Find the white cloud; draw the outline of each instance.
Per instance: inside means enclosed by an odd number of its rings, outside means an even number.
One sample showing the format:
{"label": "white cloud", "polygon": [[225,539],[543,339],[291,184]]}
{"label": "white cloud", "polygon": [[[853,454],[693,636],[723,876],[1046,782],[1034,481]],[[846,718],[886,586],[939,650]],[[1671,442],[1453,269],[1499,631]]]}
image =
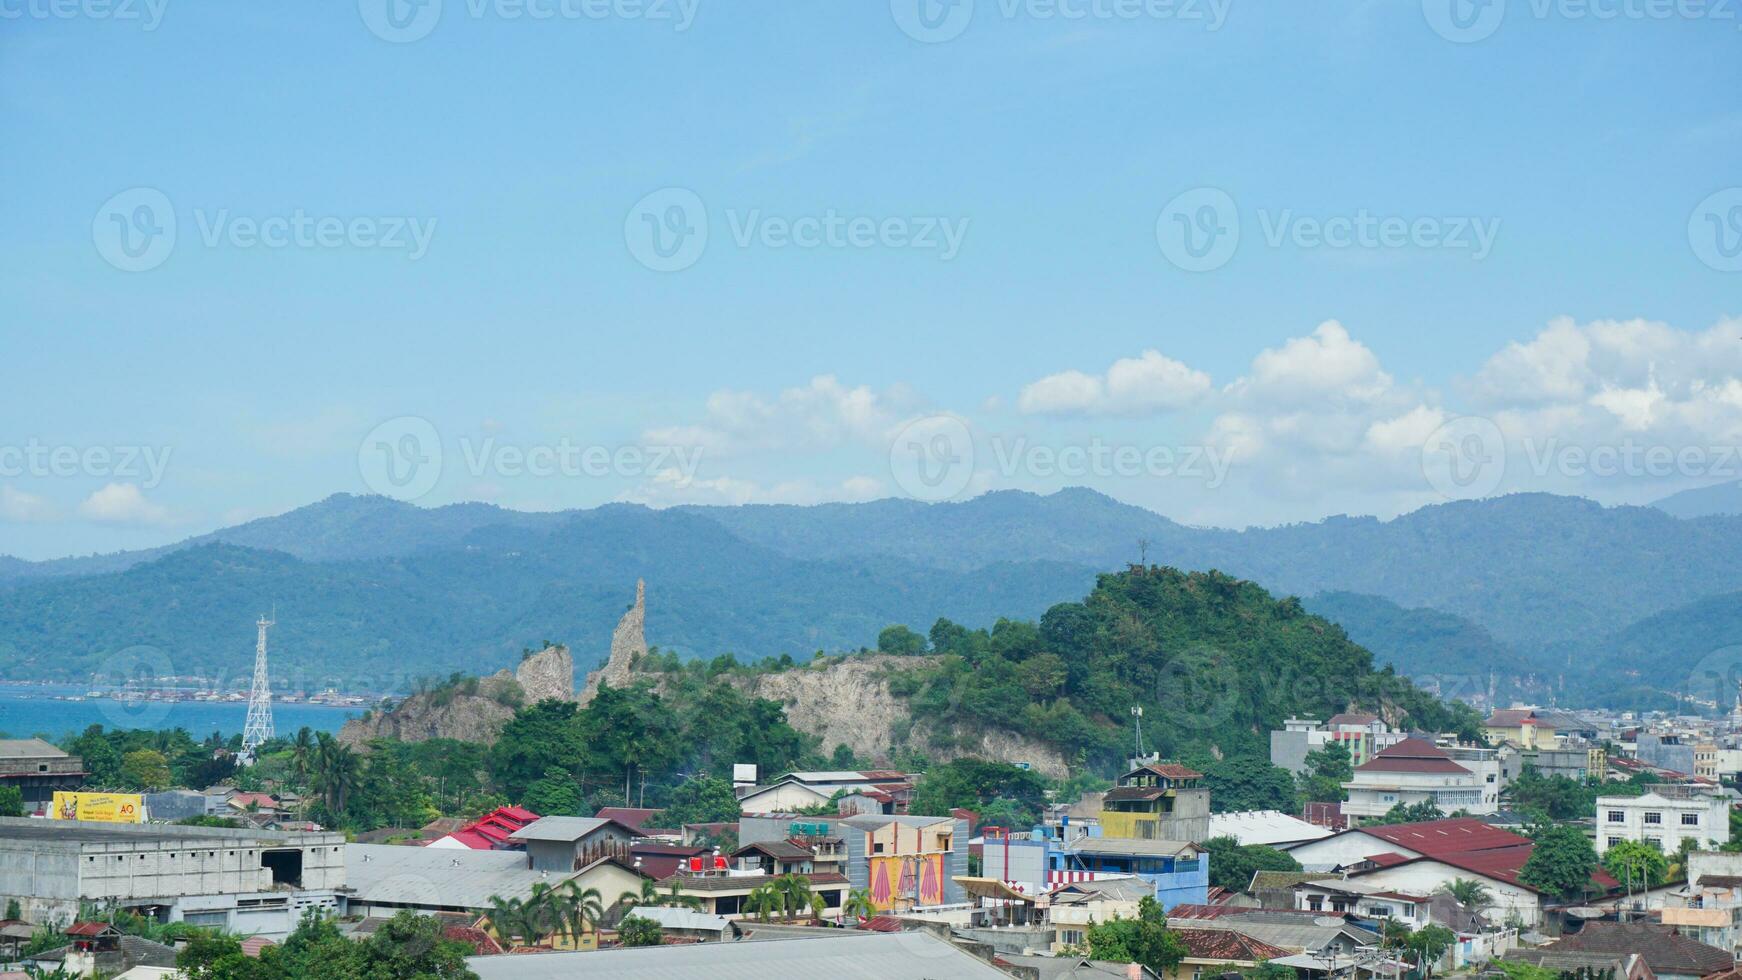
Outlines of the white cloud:
{"label": "white cloud", "polygon": [[1319,325],[1310,336],[1292,338],[1279,348],[1266,348],[1254,358],[1250,374],[1229,386],[1228,392],[1238,397],[1275,404],[1322,405],[1327,398],[1359,403],[1372,402],[1386,395],[1393,386],[1392,378],[1381,369],[1378,358],[1368,347],[1353,339],[1340,323],[1332,319]]}
{"label": "white cloud", "polygon": [[1205,373],[1151,349],[1134,358],[1124,358],[1114,362],[1104,376],[1092,376],[1073,369],[1044,377],[1024,387],[1019,396],[1019,409],[1026,414],[1145,415],[1182,409],[1197,403],[1212,389],[1211,378]]}
{"label": "white cloud", "polygon": [[7,485],[0,487],[0,520],[15,523],[39,523],[54,520],[56,509],[41,497],[21,491]]}
{"label": "white cloud", "polygon": [[111,483],[94,492],[79,505],[80,515],[90,520],[102,523],[127,524],[161,524],[169,522],[168,509],[147,500],[136,484]]}
{"label": "white cloud", "polygon": [[856,443],[876,443],[885,439],[910,407],[911,395],[901,388],[879,393],[866,386],[848,388],[832,375],[817,376],[806,386],[786,389],[773,399],[751,392],[722,389],[707,398],[706,418],[702,423],[652,429],[644,437],[653,444],[699,447],[710,454],[725,455],[756,451],[815,450]]}

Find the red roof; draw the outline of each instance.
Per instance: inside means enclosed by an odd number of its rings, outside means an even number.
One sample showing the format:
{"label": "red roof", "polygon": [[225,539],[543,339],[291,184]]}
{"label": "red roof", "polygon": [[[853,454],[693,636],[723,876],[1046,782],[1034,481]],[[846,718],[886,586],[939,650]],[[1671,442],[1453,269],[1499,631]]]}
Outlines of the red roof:
{"label": "red roof", "polygon": [[114,931],[114,927],[104,922],[87,922],[75,922],[64,931],[65,935],[72,937],[96,937]]}
{"label": "red roof", "polygon": [[648,821],[660,811],[653,808],[625,807],[601,807],[594,816],[599,819],[610,819],[626,825],[638,831],[642,831]]}
{"label": "red roof", "polygon": [[472,926],[448,925],[443,930],[443,934],[446,939],[464,943],[471,947],[475,955],[494,955],[503,953],[503,948],[493,937],[483,930]]}
{"label": "red roof", "polygon": [[1288,956],[1290,951],[1262,942],[1231,929],[1196,929],[1186,928],[1170,930],[1184,943],[1191,958],[1255,962]]}
{"label": "red roof", "polygon": [[448,836],[471,849],[486,850],[506,848],[512,835],[539,818],[538,814],[521,807],[501,807]]}
{"label": "red roof", "polygon": [[1172,779],[1201,779],[1203,774],[1176,762],[1158,762],[1145,765],[1134,771],[1147,771]]}
{"label": "red roof", "polygon": [[1470,770],[1458,764],[1442,749],[1422,739],[1408,738],[1376,754],[1372,760],[1356,768],[1356,772],[1374,772],[1457,773],[1470,774]]}
{"label": "red roof", "polygon": [[1528,845],[1530,838],[1501,829],[1476,818],[1450,818],[1441,820],[1413,823],[1360,827],[1360,832],[1425,855],[1435,857]]}
{"label": "red roof", "polygon": [[1401,854],[1389,851],[1367,856],[1366,860],[1382,867],[1388,867],[1400,864],[1407,863],[1410,859]]}

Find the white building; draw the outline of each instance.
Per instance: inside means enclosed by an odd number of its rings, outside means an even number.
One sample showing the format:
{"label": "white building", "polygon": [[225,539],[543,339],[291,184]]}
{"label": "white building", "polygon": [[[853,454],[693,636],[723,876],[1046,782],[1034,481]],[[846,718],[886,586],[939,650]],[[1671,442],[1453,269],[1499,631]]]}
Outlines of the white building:
{"label": "white building", "polygon": [[1605,796],[1596,799],[1596,847],[1600,856],[1611,846],[1625,840],[1655,843],[1666,853],[1676,853],[1684,840],[1692,840],[1695,847],[1713,849],[1729,840],[1729,802],[1706,787],[1669,784],[1661,785],[1639,797]]}
{"label": "white building", "polygon": [[1448,815],[1461,810],[1474,814],[1491,814],[1498,810],[1498,785],[1485,781],[1495,774],[1482,775],[1454,760],[1447,751],[1422,739],[1408,738],[1380,752],[1370,761],[1356,768],[1350,781],[1343,784],[1349,795],[1341,811],[1355,825],[1382,817],[1395,806],[1429,802]]}

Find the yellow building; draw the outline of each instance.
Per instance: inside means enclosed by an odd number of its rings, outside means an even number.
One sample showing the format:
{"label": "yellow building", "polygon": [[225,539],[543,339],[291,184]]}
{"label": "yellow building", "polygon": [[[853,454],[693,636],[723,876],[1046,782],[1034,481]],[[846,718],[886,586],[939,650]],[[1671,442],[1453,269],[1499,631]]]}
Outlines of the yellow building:
{"label": "yellow building", "polygon": [[1484,734],[1494,744],[1509,741],[1526,749],[1553,749],[1559,745],[1559,735],[1552,724],[1533,709],[1497,709],[1484,721]]}
{"label": "yellow building", "polygon": [[1201,786],[1202,774],[1175,762],[1154,762],[1138,767],[1121,777],[1118,786],[1104,794],[1099,820],[1103,836],[1110,838],[1186,841],[1202,841],[1208,836],[1209,812],[1209,790]]}

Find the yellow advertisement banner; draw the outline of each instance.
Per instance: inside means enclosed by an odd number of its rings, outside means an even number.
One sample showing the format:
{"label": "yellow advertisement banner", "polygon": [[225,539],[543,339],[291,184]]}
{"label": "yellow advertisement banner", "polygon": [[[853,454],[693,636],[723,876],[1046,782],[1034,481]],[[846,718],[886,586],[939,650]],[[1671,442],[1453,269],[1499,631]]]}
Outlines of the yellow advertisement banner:
{"label": "yellow advertisement banner", "polygon": [[125,823],[142,823],[146,820],[142,795],[78,792],[62,792],[54,792],[50,815],[54,819]]}

